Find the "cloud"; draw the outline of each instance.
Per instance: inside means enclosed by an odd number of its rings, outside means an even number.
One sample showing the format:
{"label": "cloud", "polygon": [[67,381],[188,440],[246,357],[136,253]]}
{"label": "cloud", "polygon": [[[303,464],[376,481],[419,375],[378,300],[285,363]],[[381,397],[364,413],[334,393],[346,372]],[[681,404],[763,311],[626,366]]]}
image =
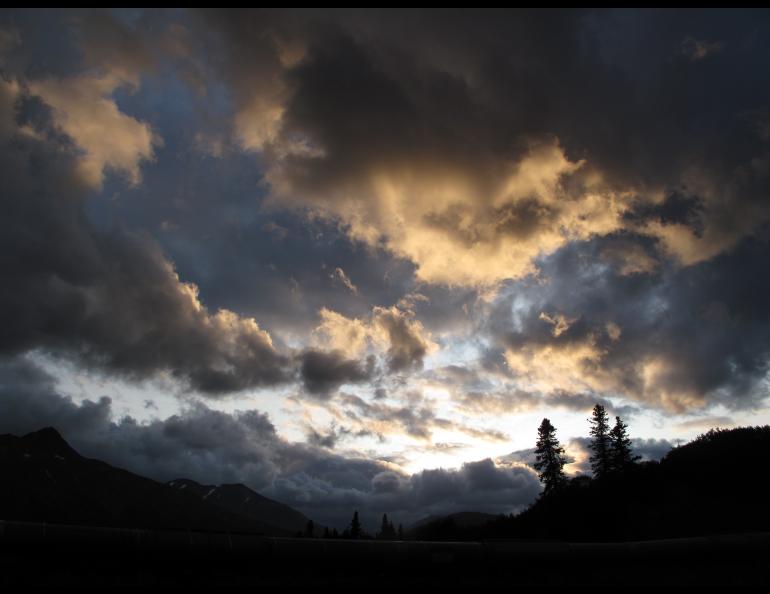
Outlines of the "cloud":
{"label": "cloud", "polygon": [[340,442],[351,437],[367,437],[372,435],[372,432],[365,429],[354,431],[348,427],[340,426],[332,423],[324,433],[320,432],[312,426],[308,426],[306,432],[307,444],[330,449],[335,449]]}
{"label": "cloud", "polygon": [[358,294],[358,290],[357,288],[346,274],[342,268],[338,267],[329,275],[333,281],[341,283],[347,290],[354,294]]}
{"label": "cloud", "polygon": [[56,123],[77,145],[83,154],[78,159],[78,172],[89,185],[98,188],[102,185],[105,173],[110,170],[123,174],[130,183],[137,184],[141,179],[141,163],[154,158],[154,147],[161,143],[160,138],[152,132],[150,126],[121,112],[111,96],[124,82],[109,75],[76,77],[64,80],[46,80],[31,82],[30,91],[40,97],[53,109],[52,114]]}
{"label": "cloud", "polygon": [[508,436],[501,431],[474,427],[466,423],[451,420],[440,415],[433,401],[424,397],[421,393],[413,391],[407,393],[404,401],[396,403],[388,403],[376,398],[372,402],[353,394],[343,393],[327,404],[327,410],[342,422],[354,423],[362,429],[370,431],[382,436],[387,435],[400,434],[429,443],[433,441],[434,431],[438,430],[458,432],[488,442],[499,442],[508,440]]}
{"label": "cloud", "polygon": [[[590,447],[591,438],[574,437],[564,441],[565,452],[568,462],[564,469],[569,475],[591,474],[590,463],[591,452]],[[664,457],[675,445],[666,439],[656,439],[632,438],[632,449],[634,454],[640,456],[641,461],[657,461]],[[498,458],[499,463],[521,463],[532,467],[536,459],[534,447],[515,451]]]}
{"label": "cloud", "polygon": [[346,383],[359,383],[371,379],[375,370],[374,358],[370,356],[365,363],[345,358],[344,353],[337,351],[322,352],[324,351],[307,350],[301,356],[300,374],[304,387],[309,393],[323,397],[328,397],[330,393]]}
{"label": "cloud", "polygon": [[[770,289],[761,277],[744,271],[758,270],[769,251],[766,239],[746,238],[729,253],[687,268],[667,263],[645,274],[629,274],[602,259],[607,242],[614,245],[612,237],[569,247],[543,262],[540,278],[521,282],[500,293],[482,326],[492,339],[488,359],[506,363],[493,369],[498,376],[522,391],[549,394],[584,392],[611,399],[623,398],[627,404],[680,413],[707,412],[709,407],[722,404],[731,409],[756,407],[767,397],[768,345],[760,330],[767,327],[769,311],[761,303]],[[558,312],[575,322],[554,337],[553,325],[542,318],[542,312]],[[495,388],[470,391],[496,393]]]}
{"label": "cloud", "polygon": [[610,415],[618,415],[625,418],[637,414],[640,410],[636,407],[624,404],[616,404],[611,401],[591,393],[576,393],[565,391],[558,391],[545,393],[523,389],[503,389],[499,391],[461,391],[453,397],[456,403],[464,413],[482,417],[492,414],[505,414],[529,412],[536,410],[551,410],[555,408],[575,412],[588,412],[597,404],[603,405]]}
{"label": "cloud", "polygon": [[539,492],[539,482],[532,471],[520,465],[497,466],[490,460],[468,463],[457,470],[435,469],[409,475],[384,462],[341,456],[328,451],[328,444],[305,444],[288,442],[280,436],[267,416],[255,410],[229,413],[214,410],[201,403],[194,403],[168,418],[140,423],[130,417],[115,419],[110,397],[76,403],[58,393],[55,380],[26,358],[0,361],[0,431],[21,434],[47,426],[55,426],[79,452],[162,481],[186,476],[204,483],[240,482],[298,508],[320,522],[344,529],[354,509],[359,509],[372,529],[384,510],[404,525],[431,514],[472,509],[493,512],[510,512],[526,506]]}
{"label": "cloud", "polygon": [[735,421],[731,417],[722,415],[723,416],[718,416],[696,417],[682,422],[677,425],[678,428],[687,430],[692,429],[699,429],[706,430],[718,427],[731,427],[735,425]]}
{"label": "cloud", "polygon": [[402,303],[402,307],[396,306],[386,307],[374,306],[369,317],[364,319],[347,317],[323,307],[320,312],[321,322],[313,331],[315,344],[335,349],[352,357],[358,356],[369,347],[377,351],[385,350],[388,369],[395,373],[421,369],[426,355],[438,349],[438,345],[432,341],[429,334],[406,303]]}
{"label": "cloud", "polygon": [[687,37],[682,41],[681,48],[682,54],[686,56],[691,62],[702,60],[723,50],[723,44],[718,41],[697,40],[691,37]]}
{"label": "cloud", "polygon": [[[222,308],[211,313],[199,299],[197,286],[181,281],[175,269],[156,242],[147,235],[118,227],[106,229],[93,225],[85,213],[86,186],[79,175],[80,155],[51,121],[51,111],[36,98],[17,90],[15,101],[5,101],[0,120],[19,122],[1,138],[0,167],[5,184],[0,203],[3,212],[0,267],[6,288],[0,295],[0,320],[4,328],[0,349],[4,354],[40,349],[76,360],[86,367],[143,381],[167,373],[195,391],[216,394],[287,381],[289,359],[276,351],[268,334],[255,321]],[[100,129],[98,136],[111,136]]]}
{"label": "cloud", "polygon": [[[669,256],[688,266],[726,252],[770,216],[760,197],[767,186],[766,156],[749,131],[735,128],[736,118],[757,102],[742,90],[753,84],[750,68],[734,68],[734,64],[758,60],[746,47],[694,73],[692,60],[703,62],[731,41],[707,42],[696,31],[682,36],[682,28],[695,26],[673,13],[606,11],[541,11],[479,12],[459,18],[452,12],[342,12],[289,14],[279,11],[205,12],[218,34],[226,56],[239,56],[222,76],[236,95],[235,129],[244,146],[261,152],[276,204],[292,204],[341,223],[350,237],[412,261],[418,280],[453,286],[489,285],[535,273],[538,259],[572,243],[630,230],[663,245]],[[625,216],[640,205],[661,205],[682,190],[696,195],[703,205],[695,225],[665,220],[638,222]],[[736,81],[726,102],[689,101],[720,77]],[[737,13],[722,22],[726,39],[743,36],[747,25]],[[649,270],[653,263],[642,258],[628,272]],[[667,33],[651,40],[636,32],[665,29]],[[628,30],[632,22],[646,25]]]}
{"label": "cloud", "polygon": [[317,345],[343,352],[350,357],[355,357],[361,354],[367,346],[367,340],[371,332],[369,323],[355,318],[351,319],[326,308],[322,308],[319,313],[321,321],[314,331],[314,340]]}
{"label": "cloud", "polygon": [[375,307],[373,311],[373,323],[375,330],[375,338],[388,343],[387,358],[390,371],[397,372],[417,368],[421,368],[424,357],[431,351],[437,349],[436,345],[424,336],[425,332],[421,323],[415,319],[412,313],[393,306],[389,308]]}
{"label": "cloud", "polygon": [[[600,401],[624,415],[647,409],[708,417],[759,408],[768,398],[768,222],[770,87],[755,75],[766,67],[768,22],[743,12],[611,11],[204,11],[18,12],[0,14],[0,179],[0,249],[2,357],[37,350],[72,360],[82,369],[137,381],[169,378],[182,389],[212,396],[285,384],[308,393],[307,406],[322,407],[339,425],[307,434],[310,443],[338,446],[368,426],[429,449],[444,431],[492,441],[506,437],[475,425],[485,417],[556,407],[571,414]],[[398,469],[319,457],[327,469],[278,474],[270,486],[307,502],[328,492],[342,509],[373,489],[371,476]],[[337,393],[346,385],[359,388],[362,406]],[[383,474],[382,489],[404,482]],[[94,414],[108,408],[92,394]],[[449,400],[430,401],[434,389]]]}

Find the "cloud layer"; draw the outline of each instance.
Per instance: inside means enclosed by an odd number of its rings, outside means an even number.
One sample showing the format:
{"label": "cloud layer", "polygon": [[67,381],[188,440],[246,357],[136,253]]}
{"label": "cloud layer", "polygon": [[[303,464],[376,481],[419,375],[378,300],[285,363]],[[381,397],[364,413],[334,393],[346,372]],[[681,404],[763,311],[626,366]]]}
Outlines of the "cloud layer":
{"label": "cloud layer", "polygon": [[[35,416],[66,428],[84,449],[119,435],[111,460],[163,477],[177,469],[203,481],[240,480],[311,508],[327,497],[329,518],[357,505],[401,510],[406,515],[480,504],[483,491],[493,510],[518,505],[533,493],[529,471],[514,460],[491,466],[486,458],[529,446],[526,427],[552,417],[579,458],[579,427],[595,402],[632,421],[640,439],[673,440],[711,424],[767,417],[770,362],[770,201],[770,83],[765,75],[770,27],[768,13],[600,10],[526,11],[187,10],[35,11],[5,9],[0,14],[0,361],[22,388],[3,392],[16,426],[32,430]],[[125,382],[143,398],[163,400],[162,419],[130,402],[135,419],[123,419],[92,385]],[[71,403],[28,363],[41,357],[61,372],[60,385],[89,384],[84,404]],[[122,459],[117,445],[142,454]]]}
{"label": "cloud layer", "polygon": [[255,410],[226,413],[214,410],[203,404],[195,404],[168,418],[143,424],[130,417],[113,420],[112,400],[105,396],[96,401],[87,400],[78,404],[58,393],[55,380],[29,360],[16,359],[0,363],[0,433],[11,432],[20,434],[50,425],[55,425],[79,452],[163,481],[186,477],[208,483],[241,482],[299,508],[321,522],[344,529],[354,509],[359,509],[372,531],[382,513],[389,513],[405,525],[432,514],[471,508],[497,513],[507,513],[523,508],[538,495],[540,487],[535,473],[521,464],[498,466],[488,459],[466,464],[457,470],[434,469],[408,475],[386,462],[336,454],[317,444],[294,444],[281,438],[267,416]]}

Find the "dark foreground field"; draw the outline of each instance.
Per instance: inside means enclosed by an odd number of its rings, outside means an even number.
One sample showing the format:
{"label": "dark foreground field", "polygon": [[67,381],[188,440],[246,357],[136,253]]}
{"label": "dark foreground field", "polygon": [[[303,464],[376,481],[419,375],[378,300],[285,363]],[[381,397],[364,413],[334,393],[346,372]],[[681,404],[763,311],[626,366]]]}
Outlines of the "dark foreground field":
{"label": "dark foreground field", "polygon": [[10,522],[0,522],[0,583],[4,586],[95,586],[122,587],[206,586],[210,587],[309,588],[327,586],[376,589],[415,586],[473,589],[491,587],[523,592],[561,587],[569,590],[646,591],[671,588],[694,591],[755,590],[770,584],[770,534],[763,533],[624,543],[572,543],[527,541],[445,542],[393,542],[279,538],[232,533],[126,530]]}

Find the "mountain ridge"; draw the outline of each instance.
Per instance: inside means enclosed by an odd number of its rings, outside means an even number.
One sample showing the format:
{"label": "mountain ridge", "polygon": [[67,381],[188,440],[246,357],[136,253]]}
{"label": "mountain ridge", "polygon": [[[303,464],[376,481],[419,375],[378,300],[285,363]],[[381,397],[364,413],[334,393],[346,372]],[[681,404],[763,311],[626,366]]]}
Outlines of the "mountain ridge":
{"label": "mountain ridge", "polygon": [[[275,515],[272,522],[264,521],[269,514],[257,514],[256,503],[239,513],[233,505],[220,505],[198,496],[114,466],[100,460],[83,457],[52,426],[20,436],[6,434],[0,435],[0,474],[5,478],[0,493],[0,514],[4,520],[14,520],[131,528],[160,528],[240,531],[275,536],[294,535],[299,516],[307,520],[304,515],[284,504],[269,499],[241,485],[242,489],[248,490],[254,502],[261,502],[267,509],[283,511],[283,515]],[[295,521],[281,526],[284,517],[291,517]]]}
{"label": "mountain ridge", "polygon": [[169,480],[166,484],[175,489],[192,493],[209,503],[238,514],[246,516],[267,524],[276,523],[281,527],[294,533],[304,531],[310,519],[300,512],[283,503],[271,499],[241,483],[224,483],[220,485],[203,485],[191,479],[182,479]]}

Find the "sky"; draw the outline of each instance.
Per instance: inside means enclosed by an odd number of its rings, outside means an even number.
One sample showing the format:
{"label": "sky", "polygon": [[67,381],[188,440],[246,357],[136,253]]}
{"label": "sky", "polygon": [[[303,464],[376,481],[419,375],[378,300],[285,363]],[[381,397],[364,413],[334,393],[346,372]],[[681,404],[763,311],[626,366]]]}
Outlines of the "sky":
{"label": "sky", "polygon": [[770,13],[754,11],[9,10],[1,9],[0,25],[0,432],[19,434],[54,425],[78,451],[159,480],[187,477],[206,484],[239,482],[298,508],[322,524],[344,528],[355,508],[372,530],[384,512],[404,525],[429,515],[465,510],[510,513],[524,509],[541,491],[531,455],[541,419],[549,417],[570,457],[569,474],[587,472],[588,416],[597,402],[628,423],[638,454],[653,460],[710,428],[769,423],[770,301]]}

